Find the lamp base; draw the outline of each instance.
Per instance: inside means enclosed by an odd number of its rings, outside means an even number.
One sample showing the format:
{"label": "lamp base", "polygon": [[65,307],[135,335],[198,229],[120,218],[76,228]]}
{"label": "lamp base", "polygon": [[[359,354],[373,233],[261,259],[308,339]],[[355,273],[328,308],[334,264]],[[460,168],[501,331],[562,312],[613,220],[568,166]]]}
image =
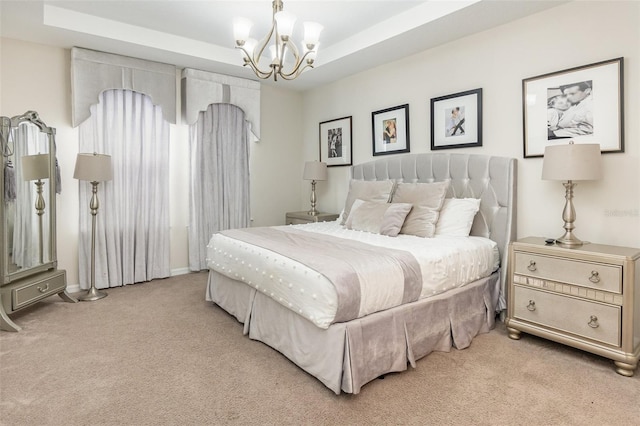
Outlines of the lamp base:
{"label": "lamp base", "polygon": [[314,216],[318,214],[318,210],[316,208],[316,194],[315,189],[316,181],[312,180],[311,184],[312,188],[311,197],[310,196],[311,206],[311,211],[310,209],[306,214]]}
{"label": "lamp base", "polygon": [[556,244],[566,248],[576,248],[581,246],[585,243],[579,239],[572,234],[565,233],[562,237],[561,237],[555,240]]}
{"label": "lamp base", "polygon": [[98,291],[95,287],[91,287],[86,293],[76,298],[80,301],[93,301],[101,299],[107,296],[108,294],[104,292]]}
{"label": "lamp base", "polygon": [[565,223],[564,224],[565,233],[560,238],[556,239],[556,244],[566,248],[576,248],[582,246],[583,242],[575,236],[573,232],[575,228],[576,213],[573,204],[573,191],[576,184],[570,180],[562,184],[565,188],[565,204],[562,217]]}

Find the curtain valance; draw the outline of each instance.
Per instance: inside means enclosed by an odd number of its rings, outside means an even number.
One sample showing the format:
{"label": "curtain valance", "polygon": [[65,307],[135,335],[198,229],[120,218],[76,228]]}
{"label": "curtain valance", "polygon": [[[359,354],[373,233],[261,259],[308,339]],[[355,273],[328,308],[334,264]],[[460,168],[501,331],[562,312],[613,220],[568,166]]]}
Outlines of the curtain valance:
{"label": "curtain valance", "polygon": [[206,111],[210,104],[225,103],[237,106],[244,111],[246,121],[250,124],[251,132],[256,139],[260,140],[260,83],[245,79],[186,68],[182,74],[182,111],[185,122],[190,125],[196,123],[200,111]]}
{"label": "curtain valance", "polygon": [[152,100],[153,104],[161,106],[164,119],[170,123],[176,124],[176,66],[74,47],[71,52],[72,104],[72,126],[76,127],[90,116],[90,106],[97,103],[102,92],[111,89],[125,89],[148,95]]}

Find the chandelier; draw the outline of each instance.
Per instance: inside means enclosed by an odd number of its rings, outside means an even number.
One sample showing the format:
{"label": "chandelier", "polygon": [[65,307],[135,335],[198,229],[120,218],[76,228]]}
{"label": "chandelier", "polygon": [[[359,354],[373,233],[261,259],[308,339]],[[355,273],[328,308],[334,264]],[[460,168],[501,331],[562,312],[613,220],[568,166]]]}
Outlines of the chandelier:
{"label": "chandelier", "polygon": [[[234,36],[237,49],[241,51],[245,66],[249,66],[260,79],[267,79],[272,76],[276,82],[279,76],[286,80],[292,80],[299,76],[306,68],[312,68],[317,52],[319,35],[324,26],[314,22],[304,22],[304,39],[302,43],[302,52],[300,52],[291,38],[296,17],[288,12],[283,11],[283,0],[273,0],[273,13],[271,29],[261,42],[248,37],[253,23],[246,18],[235,18],[234,23]],[[271,56],[271,61],[266,68],[266,61],[262,59],[267,47]],[[291,58],[295,61],[291,67],[285,60]],[[261,69],[261,59],[263,63]]]}

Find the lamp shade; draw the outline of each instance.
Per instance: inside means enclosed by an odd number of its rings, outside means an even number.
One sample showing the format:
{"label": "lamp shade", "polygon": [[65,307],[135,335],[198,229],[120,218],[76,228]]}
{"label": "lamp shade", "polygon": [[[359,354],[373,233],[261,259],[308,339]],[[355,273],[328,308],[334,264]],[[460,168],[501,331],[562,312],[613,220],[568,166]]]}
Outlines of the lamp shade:
{"label": "lamp shade", "polygon": [[50,177],[50,158],[49,154],[36,154],[38,155],[23,156],[21,160],[22,168],[22,176],[24,181],[29,181],[41,179],[45,179]]}
{"label": "lamp shade", "polygon": [[74,173],[74,178],[91,182],[108,181],[112,179],[112,169],[111,156],[102,154],[90,153],[78,153]]}
{"label": "lamp shade", "polygon": [[303,179],[307,180],[324,181],[328,179],[327,165],[326,163],[317,161],[310,161],[305,163],[305,166],[303,175]]}
{"label": "lamp shade", "polygon": [[234,39],[238,42],[242,42],[246,41],[249,37],[250,31],[253,25],[251,21],[245,18],[235,18],[233,22],[234,32]]}
{"label": "lamp shade", "polygon": [[285,37],[286,38],[290,37],[292,34],[294,26],[296,21],[296,17],[292,14],[288,12],[283,11],[279,11],[274,15],[277,25],[277,30],[281,38]]}
{"label": "lamp shade", "polygon": [[314,22],[304,22],[304,45],[312,45],[314,46],[318,44],[319,40],[320,33],[322,32],[323,28],[321,24]]}
{"label": "lamp shade", "polygon": [[577,180],[597,180],[602,178],[601,148],[599,144],[575,144],[573,142],[563,145],[548,146],[545,148],[542,172],[542,179],[547,180],[558,180],[562,181]]}

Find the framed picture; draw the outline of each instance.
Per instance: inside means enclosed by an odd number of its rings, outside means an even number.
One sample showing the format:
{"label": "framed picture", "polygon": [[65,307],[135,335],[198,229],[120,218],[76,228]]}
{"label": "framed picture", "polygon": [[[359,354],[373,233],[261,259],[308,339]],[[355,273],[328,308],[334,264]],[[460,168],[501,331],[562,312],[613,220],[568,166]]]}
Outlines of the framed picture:
{"label": "framed picture", "polygon": [[534,77],[523,80],[524,158],[542,157],[546,145],[565,144],[571,139],[576,143],[600,143],[602,153],[615,152],[624,152],[623,107],[623,58],[614,59]]}
{"label": "framed picture", "polygon": [[402,105],[378,111],[372,112],[372,124],[373,156],[380,155],[410,152],[409,121],[409,104]]}
{"label": "framed picture", "polygon": [[327,167],[338,166],[347,166],[352,164],[352,116],[321,122],[319,125],[319,141],[320,161],[325,162]]}
{"label": "framed picture", "polygon": [[448,149],[466,147],[482,147],[482,88],[473,90],[467,91],[431,99],[431,150]]}

